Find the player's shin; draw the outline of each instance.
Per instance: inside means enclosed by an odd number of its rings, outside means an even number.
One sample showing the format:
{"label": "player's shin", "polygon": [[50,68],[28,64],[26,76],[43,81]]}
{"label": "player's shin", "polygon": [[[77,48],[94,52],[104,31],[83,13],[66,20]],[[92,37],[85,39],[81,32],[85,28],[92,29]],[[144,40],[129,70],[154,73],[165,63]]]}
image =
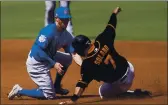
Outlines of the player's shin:
{"label": "player's shin", "polygon": [[61,82],[63,78],[63,76],[64,76],[68,68],[69,67],[63,67],[64,73],[63,75],[60,75],[58,72],[56,75],[54,86],[54,88],[60,88],[61,86]]}
{"label": "player's shin", "polygon": [[18,94],[22,96],[26,96],[34,98],[45,99],[45,97],[42,90],[38,89],[26,90],[28,89],[22,89],[21,92],[20,90]]}

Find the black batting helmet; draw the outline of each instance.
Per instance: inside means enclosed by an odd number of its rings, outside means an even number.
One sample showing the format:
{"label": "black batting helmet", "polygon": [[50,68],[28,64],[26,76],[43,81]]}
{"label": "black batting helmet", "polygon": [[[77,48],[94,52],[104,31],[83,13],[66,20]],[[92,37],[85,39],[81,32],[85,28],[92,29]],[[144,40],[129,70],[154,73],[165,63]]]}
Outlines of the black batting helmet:
{"label": "black batting helmet", "polygon": [[72,45],[74,48],[76,53],[77,53],[81,56],[85,56],[84,52],[85,52],[86,49],[90,46],[91,42],[89,38],[83,35],[79,35],[75,37],[72,43]]}

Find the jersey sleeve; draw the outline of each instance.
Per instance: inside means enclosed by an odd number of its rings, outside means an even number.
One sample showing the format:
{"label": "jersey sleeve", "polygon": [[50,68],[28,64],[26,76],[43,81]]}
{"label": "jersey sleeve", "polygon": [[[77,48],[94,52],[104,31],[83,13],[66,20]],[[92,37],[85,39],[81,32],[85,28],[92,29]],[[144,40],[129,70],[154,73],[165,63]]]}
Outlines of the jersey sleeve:
{"label": "jersey sleeve", "polygon": [[[103,34],[108,35],[106,34],[110,35],[116,35],[114,34],[115,32],[117,21],[116,14],[114,12],[111,16],[109,21],[104,31],[103,30]],[[112,36],[114,37],[116,36]]]}
{"label": "jersey sleeve", "polygon": [[38,54],[41,60],[44,61],[48,61],[50,64],[52,68],[56,62],[57,61],[52,60],[50,57],[45,51],[48,47],[49,42],[52,40],[52,37],[48,35],[45,35],[41,34],[37,37],[36,42],[37,46],[39,46],[40,50],[39,48],[39,53]]}
{"label": "jersey sleeve", "polygon": [[72,46],[72,42],[74,38],[74,36],[68,32],[67,33],[67,37],[66,38],[67,42],[66,46],[63,47],[66,53],[73,53],[74,52],[74,48]]}
{"label": "jersey sleeve", "polygon": [[115,13],[114,12],[111,16],[107,26],[109,26],[113,29],[115,30],[117,23],[117,18]]}
{"label": "jersey sleeve", "polygon": [[36,42],[36,44],[43,50],[45,50],[47,47],[51,39],[51,38],[46,35],[41,34],[37,37]]}
{"label": "jersey sleeve", "polygon": [[103,32],[99,35],[98,36],[96,39],[98,39],[102,41],[102,42],[105,41],[107,41],[103,43],[109,42],[113,43],[113,42],[115,38],[115,34],[116,36],[115,32],[117,21],[116,14],[113,13],[111,16],[109,21],[107,25],[106,26],[106,27]]}
{"label": "jersey sleeve", "polygon": [[73,53],[74,51],[74,47],[73,49],[72,44],[65,46],[64,49],[66,53]]}
{"label": "jersey sleeve", "polygon": [[86,88],[88,85],[93,79],[90,73],[82,66],[81,69],[81,78],[78,82],[76,86],[77,87]]}

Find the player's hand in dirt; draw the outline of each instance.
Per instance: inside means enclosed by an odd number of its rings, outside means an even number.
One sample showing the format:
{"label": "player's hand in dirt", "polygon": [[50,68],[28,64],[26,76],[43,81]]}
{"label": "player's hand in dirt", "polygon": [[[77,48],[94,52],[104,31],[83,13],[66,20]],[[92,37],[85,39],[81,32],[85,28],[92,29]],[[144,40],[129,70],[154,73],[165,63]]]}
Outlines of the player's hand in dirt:
{"label": "player's hand in dirt", "polygon": [[59,62],[56,62],[54,66],[54,67],[60,75],[63,75],[64,74],[64,70],[62,70],[62,66],[63,67]]}
{"label": "player's hand in dirt", "polygon": [[120,7],[116,7],[113,11],[113,13],[118,14],[121,10],[121,8]]}
{"label": "player's hand in dirt", "polygon": [[69,101],[64,101],[59,103],[59,105],[73,105],[77,103],[71,100],[67,100]]}

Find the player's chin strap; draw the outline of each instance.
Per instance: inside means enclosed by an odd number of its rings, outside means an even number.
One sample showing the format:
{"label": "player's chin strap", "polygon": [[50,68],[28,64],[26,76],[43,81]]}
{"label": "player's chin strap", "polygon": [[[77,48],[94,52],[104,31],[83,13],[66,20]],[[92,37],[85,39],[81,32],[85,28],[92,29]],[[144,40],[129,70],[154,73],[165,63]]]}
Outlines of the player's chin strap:
{"label": "player's chin strap", "polygon": [[80,67],[83,61],[81,57],[76,53],[72,53],[72,56],[74,60],[76,63],[76,65],[77,63]]}

